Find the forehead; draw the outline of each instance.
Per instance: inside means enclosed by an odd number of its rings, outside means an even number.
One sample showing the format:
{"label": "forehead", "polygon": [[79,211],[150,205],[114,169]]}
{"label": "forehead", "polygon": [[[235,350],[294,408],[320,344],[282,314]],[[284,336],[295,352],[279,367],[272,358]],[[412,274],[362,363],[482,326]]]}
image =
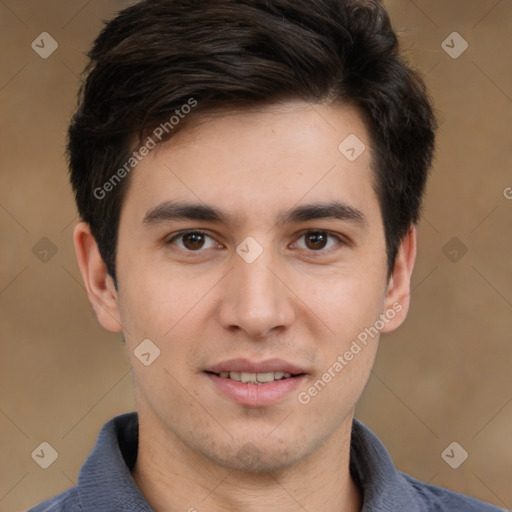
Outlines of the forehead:
{"label": "forehead", "polygon": [[123,207],[141,219],[149,209],[170,200],[192,201],[196,203],[215,204],[240,215],[265,215],[301,202],[342,201],[359,209],[366,203],[377,201],[373,188],[373,176],[368,135],[362,120],[355,109],[300,102],[290,102],[283,105],[269,107],[258,111],[245,111],[201,118],[180,131],[173,137],[150,152],[138,165],[132,174]]}

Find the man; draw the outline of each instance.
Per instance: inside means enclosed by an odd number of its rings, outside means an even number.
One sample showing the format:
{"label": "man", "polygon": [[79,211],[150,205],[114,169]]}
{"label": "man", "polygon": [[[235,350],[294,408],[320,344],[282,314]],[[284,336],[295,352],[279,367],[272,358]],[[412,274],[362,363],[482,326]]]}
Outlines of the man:
{"label": "man", "polygon": [[74,239],[80,271],[100,324],[112,332],[122,332],[133,369],[138,412],[115,418],[103,427],[95,448],[83,466],[77,486],[31,510],[35,511],[347,511],[496,511],[496,507],[419,481],[397,471],[375,435],[354,418],[354,410],[368,379],[377,350],[379,333],[395,330],[406,318],[416,247],[416,225],[434,145],[435,119],[421,79],[399,58],[396,38],[385,11],[378,0],[219,0],[208,2],[185,0],[147,0],[124,10],[103,29],[90,53],[91,60],[77,112],[70,127],[68,148],[72,182],[82,222],[75,228]]}

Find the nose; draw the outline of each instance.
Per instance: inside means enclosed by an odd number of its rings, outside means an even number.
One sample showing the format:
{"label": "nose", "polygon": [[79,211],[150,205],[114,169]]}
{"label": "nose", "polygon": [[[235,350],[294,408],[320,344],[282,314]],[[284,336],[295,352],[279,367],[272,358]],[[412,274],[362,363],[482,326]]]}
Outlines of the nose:
{"label": "nose", "polygon": [[262,339],[282,331],[293,323],[295,316],[295,311],[293,307],[293,294],[291,290],[290,283],[286,283],[286,277],[284,271],[280,271],[277,259],[273,257],[270,250],[265,250],[256,260],[249,263],[237,254],[233,254],[234,262],[231,271],[227,273],[219,310],[219,321],[224,328],[231,331],[242,330],[252,339]]}

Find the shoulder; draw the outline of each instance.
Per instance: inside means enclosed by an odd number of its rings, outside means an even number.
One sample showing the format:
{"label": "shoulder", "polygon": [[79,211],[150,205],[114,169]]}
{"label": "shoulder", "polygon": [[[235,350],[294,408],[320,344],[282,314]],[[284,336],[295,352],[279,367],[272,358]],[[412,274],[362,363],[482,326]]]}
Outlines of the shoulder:
{"label": "shoulder", "polygon": [[400,510],[411,512],[506,512],[503,509],[462,494],[440,487],[422,482],[396,469],[385,447],[371,430],[359,421],[354,418],[351,443],[351,472],[362,490],[365,506],[364,510],[386,512]]}
{"label": "shoulder", "polygon": [[423,505],[422,511],[429,512],[506,512],[502,508],[483,502],[472,497],[468,496],[440,487],[429,484],[419,481],[404,473],[400,473],[404,481],[410,488],[416,496],[419,503]]}
{"label": "shoulder", "polygon": [[73,487],[50,499],[42,502],[27,511],[28,512],[82,512],[82,508],[79,503],[78,495],[76,487]]}
{"label": "shoulder", "polygon": [[135,462],[137,454],[138,426],[138,417],[136,413],[127,413],[115,417],[106,423],[99,432],[95,445],[82,466],[79,473],[77,485],[52,498],[42,502],[27,511],[30,512],[96,512],[120,510],[129,502],[132,506],[132,510],[149,510],[146,502],[132,478],[130,470]]}

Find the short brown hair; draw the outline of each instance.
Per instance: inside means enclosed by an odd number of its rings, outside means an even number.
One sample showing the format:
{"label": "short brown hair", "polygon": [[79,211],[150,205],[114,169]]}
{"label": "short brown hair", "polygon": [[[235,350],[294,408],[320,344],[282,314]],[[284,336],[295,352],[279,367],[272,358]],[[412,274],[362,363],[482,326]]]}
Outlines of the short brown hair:
{"label": "short brown hair", "polygon": [[127,8],[105,26],[90,51],[86,80],[81,90],[78,109],[69,128],[68,154],[72,182],[80,215],[90,226],[110,275],[115,279],[115,263],[118,227],[123,198],[129,182],[127,163],[147,135],[194,99],[193,110],[164,134],[163,141],[186,126],[189,121],[213,110],[253,108],[291,99],[355,106],[364,118],[370,137],[376,189],[384,222],[388,267],[391,272],[399,244],[412,223],[417,222],[428,171],[433,156],[436,121],[422,80],[399,55],[398,42],[385,9],[379,0],[145,0]]}

